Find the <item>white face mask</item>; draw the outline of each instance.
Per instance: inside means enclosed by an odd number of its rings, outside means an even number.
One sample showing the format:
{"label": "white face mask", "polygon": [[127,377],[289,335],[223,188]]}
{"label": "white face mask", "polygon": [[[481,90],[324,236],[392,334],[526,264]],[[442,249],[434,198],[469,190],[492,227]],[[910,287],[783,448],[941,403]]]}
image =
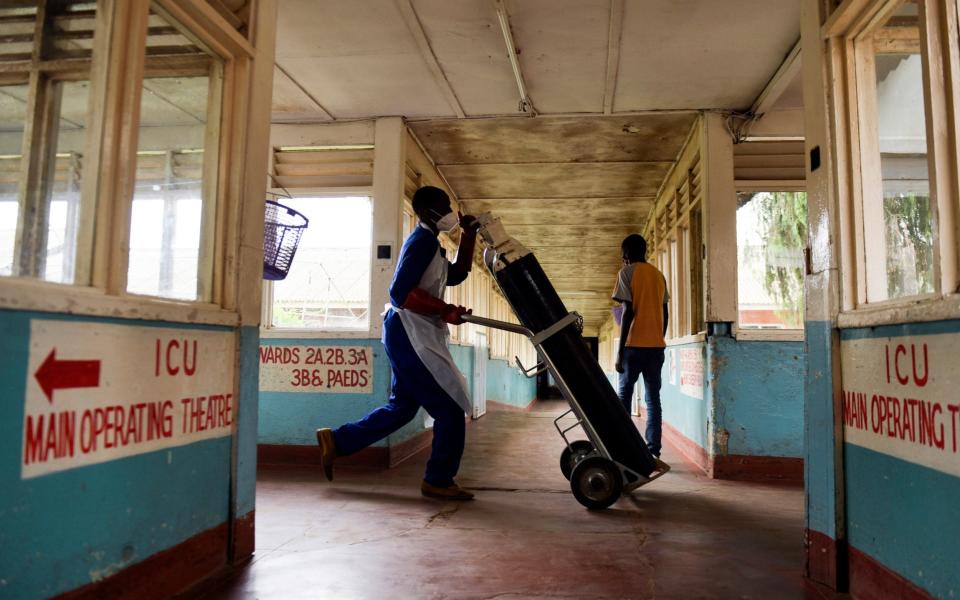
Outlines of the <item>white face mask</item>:
{"label": "white face mask", "polygon": [[456,214],[451,211],[440,218],[436,223],[436,225],[439,231],[448,232],[453,231],[459,222]]}

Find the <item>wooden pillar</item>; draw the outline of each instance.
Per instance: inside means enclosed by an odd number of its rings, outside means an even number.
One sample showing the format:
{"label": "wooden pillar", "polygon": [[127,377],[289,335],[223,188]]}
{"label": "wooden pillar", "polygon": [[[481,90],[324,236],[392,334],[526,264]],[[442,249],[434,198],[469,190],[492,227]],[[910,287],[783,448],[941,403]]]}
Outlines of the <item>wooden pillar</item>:
{"label": "wooden pillar", "polygon": [[[806,167],[808,202],[808,261],[805,290],[805,336],[807,353],[804,393],[804,432],[806,576],[842,592],[846,586],[846,565],[842,422],[840,412],[840,343],[836,325],[841,303],[839,235],[842,227],[850,227],[850,216],[840,211],[839,190],[849,193],[836,164],[844,143],[842,136],[834,137],[836,122],[844,112],[844,95],[833,92],[843,86],[842,65],[834,65],[829,45],[821,36],[821,26],[828,16],[823,0],[803,0],[801,7],[802,72],[804,92]],[[849,289],[853,289],[854,261],[851,255],[842,261]],[[852,308],[855,299],[849,296],[843,302]],[[813,157],[818,157],[819,165],[814,165]]]}
{"label": "wooden pillar", "polygon": [[19,212],[13,266],[14,275],[26,277],[42,277],[45,266],[50,198],[55,170],[56,148],[60,107],[61,87],[42,73],[38,67],[49,45],[50,33],[49,2],[41,0],[38,4],[31,61],[33,67],[30,73],[21,167],[18,192]]}
{"label": "wooden pillar", "polygon": [[718,113],[708,113],[704,115],[701,149],[701,160],[704,184],[703,206],[705,255],[706,319],[707,323],[734,323],[737,319],[737,280],[736,191],[734,179],[732,138],[724,123],[724,117]]}
{"label": "wooden pillar", "polygon": [[391,261],[375,260],[371,271],[370,320],[370,333],[372,337],[381,337],[382,321],[375,317],[389,300],[389,288],[400,247],[402,232],[402,217],[405,176],[405,125],[400,117],[378,118],[375,126],[373,188],[373,236],[371,254],[376,257],[376,246],[389,244],[392,248]]}

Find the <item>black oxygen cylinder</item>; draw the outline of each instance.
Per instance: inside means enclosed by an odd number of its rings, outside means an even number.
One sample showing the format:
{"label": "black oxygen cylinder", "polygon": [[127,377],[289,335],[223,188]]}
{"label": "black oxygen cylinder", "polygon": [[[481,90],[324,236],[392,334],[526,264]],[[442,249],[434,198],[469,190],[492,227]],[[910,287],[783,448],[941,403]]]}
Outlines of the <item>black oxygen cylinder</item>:
{"label": "black oxygen cylinder", "polygon": [[[620,402],[618,396],[581,335],[576,323],[571,323],[542,343],[542,351],[549,357],[579,403],[583,413],[614,460],[645,476],[649,476],[656,468],[656,462],[639,432]],[[568,311],[534,255],[528,254],[493,274],[521,324],[534,332],[543,331],[567,315]]]}

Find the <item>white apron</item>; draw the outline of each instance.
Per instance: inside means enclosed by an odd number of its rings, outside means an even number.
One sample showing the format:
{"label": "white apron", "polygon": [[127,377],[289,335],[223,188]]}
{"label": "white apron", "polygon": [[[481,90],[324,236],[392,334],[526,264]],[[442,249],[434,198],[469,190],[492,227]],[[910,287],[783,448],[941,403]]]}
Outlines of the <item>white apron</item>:
{"label": "white apron", "polygon": [[[449,332],[447,324],[438,316],[425,315],[393,306],[398,314],[414,350],[436,381],[466,413],[472,414],[472,405],[465,378],[454,363],[448,347]],[[418,286],[433,296],[442,299],[446,286],[449,263],[438,248],[436,254],[424,273]]]}

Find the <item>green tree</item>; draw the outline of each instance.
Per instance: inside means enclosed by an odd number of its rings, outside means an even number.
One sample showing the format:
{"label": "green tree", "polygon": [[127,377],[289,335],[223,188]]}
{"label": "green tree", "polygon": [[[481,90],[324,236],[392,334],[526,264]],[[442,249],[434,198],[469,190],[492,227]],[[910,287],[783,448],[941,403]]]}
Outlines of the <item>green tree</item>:
{"label": "green tree", "polygon": [[886,257],[888,297],[893,298],[933,292],[933,263],[932,220],[930,199],[927,195],[909,194],[887,195],[884,199],[884,214],[886,230]]}
{"label": "green tree", "polygon": [[758,212],[767,257],[764,276],[764,286],[770,297],[783,307],[776,315],[790,327],[799,328],[803,325],[804,285],[803,252],[807,238],[807,197],[805,192],[774,192],[756,194],[752,201],[758,203]]}

